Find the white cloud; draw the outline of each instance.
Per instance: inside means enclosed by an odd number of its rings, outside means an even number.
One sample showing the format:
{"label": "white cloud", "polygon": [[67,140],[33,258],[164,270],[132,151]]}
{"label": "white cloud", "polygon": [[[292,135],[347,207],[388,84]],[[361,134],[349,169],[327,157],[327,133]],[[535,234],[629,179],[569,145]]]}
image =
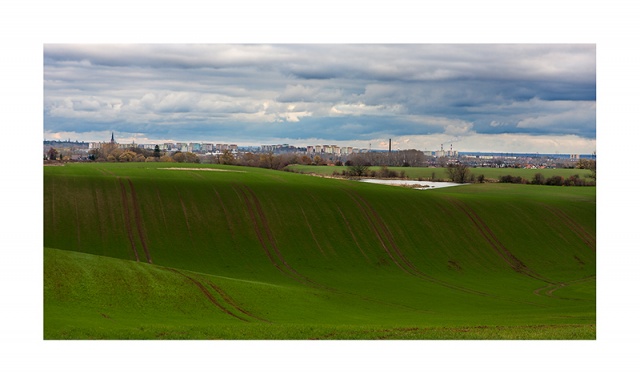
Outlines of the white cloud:
{"label": "white cloud", "polygon": [[399,104],[391,105],[369,105],[362,103],[358,103],[354,104],[336,104],[331,109],[331,113],[335,115],[352,115],[356,116],[369,115],[377,116],[386,115],[399,115],[405,112],[406,110],[404,106]]}
{"label": "white cloud", "polygon": [[[524,118],[518,122],[516,126],[519,128],[552,127],[558,125],[577,124],[593,122],[596,113],[590,112],[584,113],[586,112],[582,109],[576,109],[558,112],[551,112],[541,111],[539,115]],[[595,105],[593,105],[593,109],[595,109]]]}

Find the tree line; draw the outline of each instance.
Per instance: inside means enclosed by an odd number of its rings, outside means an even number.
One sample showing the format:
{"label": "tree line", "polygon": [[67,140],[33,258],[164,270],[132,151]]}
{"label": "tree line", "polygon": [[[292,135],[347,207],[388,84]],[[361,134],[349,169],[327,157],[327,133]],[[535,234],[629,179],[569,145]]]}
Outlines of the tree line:
{"label": "tree line", "polygon": [[558,175],[556,175],[546,178],[540,173],[536,173],[532,179],[528,180],[522,177],[518,176],[505,175],[500,177],[499,182],[502,183],[530,184],[535,185],[562,186],[595,186],[595,176],[592,181],[581,177],[577,174],[566,178]]}
{"label": "tree line", "polygon": [[[353,154],[334,160],[318,155],[311,156],[295,153],[275,154],[271,152],[263,153],[253,153],[249,152],[237,155],[227,150],[218,155],[199,155],[189,152],[162,152],[157,144],[153,150],[134,147],[123,149],[114,144],[106,143],[102,147],[89,150],[89,159],[98,162],[163,162],[196,163],[233,165],[256,167],[278,170],[283,170],[290,164],[325,166],[331,164],[337,166],[346,166],[345,170],[332,172],[334,176],[355,177],[406,178],[405,172],[389,169],[388,166],[401,167],[419,166],[424,163],[424,153],[417,150],[408,150],[393,152],[373,152]],[[577,174],[566,178],[559,176],[545,177],[537,172],[531,180],[518,176],[506,175],[499,177],[498,182],[507,183],[564,186],[594,186],[596,181],[596,160],[581,159],[576,164],[575,169],[587,169],[591,171],[586,180]],[[463,162],[449,163],[442,162],[440,166],[445,168],[449,181],[457,183],[485,183],[485,176],[481,174],[477,176],[472,173],[469,166]],[[63,156],[55,149],[51,147],[46,156],[49,160],[64,160]],[[437,178],[434,171],[430,181],[446,181]],[[376,170],[369,169],[374,166],[380,168]]]}

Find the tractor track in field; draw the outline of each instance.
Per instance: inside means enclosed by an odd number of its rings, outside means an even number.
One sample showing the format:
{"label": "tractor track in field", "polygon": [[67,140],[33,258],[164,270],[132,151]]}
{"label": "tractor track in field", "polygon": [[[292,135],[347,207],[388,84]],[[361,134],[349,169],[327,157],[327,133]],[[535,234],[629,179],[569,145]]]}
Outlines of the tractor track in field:
{"label": "tractor track in field", "polygon": [[[541,205],[552,213],[574,233],[590,248],[594,251],[596,251],[596,239],[579,224],[573,220],[563,212],[559,209],[543,204]],[[582,263],[582,260],[577,259]]]}
{"label": "tractor track in field", "polygon": [[[420,309],[405,305],[381,300],[351,292],[337,290],[331,287],[315,282],[300,274],[288,265],[280,254],[277,260],[271,252],[265,242],[263,230],[268,230],[268,226],[266,222],[263,223],[263,228],[260,227],[259,220],[266,219],[263,211],[262,214],[254,212],[254,208],[247,194],[239,185],[234,185],[233,188],[238,196],[244,201],[247,208],[257,236],[264,250],[273,266],[277,268],[282,274],[310,287],[317,288],[329,292],[341,295],[351,296],[362,300],[395,307],[401,307],[420,312],[431,313],[431,311]],[[499,297],[451,285],[425,276],[432,282],[460,291],[497,298]],[[248,187],[244,186],[253,197],[256,210],[262,211],[256,196]],[[277,252],[278,250],[273,243],[269,242]],[[531,304],[529,302],[524,303]]]}
{"label": "tractor track in field", "polygon": [[371,260],[370,259],[363,250],[358,242],[349,222],[348,221],[345,216],[341,209],[338,206],[337,209],[340,214],[345,222],[345,223],[354,242],[357,246],[360,252],[367,260],[370,264]]}
{"label": "tractor track in field", "polygon": [[278,259],[294,277],[304,282],[303,283],[326,289],[334,290],[328,287],[323,286],[313,281],[302,275],[286,262],[279,249],[271,231],[263,209],[258,198],[253,191],[249,187],[245,185],[245,188],[249,194],[251,194],[258,216],[262,224],[263,229],[267,236],[268,240],[275,252]]}
{"label": "tractor track in field", "polygon": [[319,284],[302,275],[296,270],[288,264],[280,252],[276,242],[270,229],[265,214],[257,197],[253,191],[245,185],[233,185],[233,189],[244,202],[250,215],[254,230],[265,253],[273,266],[286,276],[294,279],[303,284],[317,287],[325,289],[330,289],[330,288]]}
{"label": "tractor track in field", "polygon": [[139,238],[143,248],[144,253],[148,263],[153,263],[152,258],[149,251],[147,246],[147,242],[145,238],[145,233],[142,226],[142,221],[140,208],[134,186],[131,180],[127,178],[130,187],[133,204],[134,217]]}
{"label": "tractor track in field", "polygon": [[412,271],[421,274],[423,273],[407,259],[399,248],[393,236],[384,221],[379,215],[376,210],[372,207],[366,199],[362,198],[359,194],[355,193],[358,198],[362,201],[368,210],[372,213],[373,217],[379,226],[382,230],[382,232],[394,251],[398,256],[403,264],[410,268]]}
{"label": "tractor track in field", "polygon": [[164,204],[162,201],[159,190],[157,184],[154,184],[155,189],[157,198],[159,203],[158,203],[162,217],[165,228],[166,229],[168,230],[168,227],[164,210]]}
{"label": "tractor track in field", "polygon": [[[437,281],[423,273],[407,259],[399,248],[393,236],[384,221],[370,204],[355,191],[348,193],[365,216],[373,229],[378,239],[392,261],[401,269],[408,274],[425,278],[429,280]],[[385,244],[385,239],[388,244]]]}
{"label": "tractor track in field", "polygon": [[199,180],[206,180],[206,178],[196,172],[191,171],[189,174],[192,178]]}
{"label": "tractor track in field", "polygon": [[104,169],[100,168],[95,169],[98,170],[101,174],[106,176],[110,175],[114,175],[112,174],[107,173]]}
{"label": "tractor track in field", "polygon": [[492,247],[511,268],[515,271],[535,279],[550,283],[554,283],[526,266],[523,262],[510,252],[502,243],[488,226],[478,215],[472,208],[460,201],[448,198],[450,202],[461,210],[469,218],[480,233]]}
{"label": "tractor track in field", "polygon": [[192,233],[191,235],[191,230],[188,217],[187,210],[181,195],[178,191],[179,200],[182,208],[182,209],[185,220],[186,226],[188,230],[189,237],[191,241],[192,242],[193,242]]}
{"label": "tractor track in field", "polygon": [[234,301],[231,298],[227,293],[218,286],[208,281],[209,286],[217,292],[223,299],[226,302],[231,306],[242,313],[250,317],[264,322],[271,323],[271,322],[265,319],[259,317],[245,310],[241,307]]}
{"label": "tractor track in field", "polygon": [[233,188],[234,190],[241,200],[243,200],[246,206],[249,213],[253,228],[264,251],[273,266],[274,266],[283,274],[289,276],[280,266],[276,261],[271,252],[265,243],[262,232],[258,224],[258,221],[251,205],[251,202],[243,191],[234,186]]}
{"label": "tractor track in field", "polygon": [[116,176],[117,177],[114,173],[106,169],[100,168],[97,169],[104,175]]}
{"label": "tractor track in field", "polygon": [[565,300],[580,301],[584,299],[557,297],[552,294],[558,290],[565,287],[590,281],[596,279],[595,275],[591,276],[575,280],[563,282],[554,283],[550,283],[543,287],[536,289],[533,293],[539,296],[542,296],[542,291],[547,296],[552,298]]}
{"label": "tractor track in field", "polygon": [[76,227],[77,247],[79,249],[81,249],[80,242],[81,242],[80,237],[81,239],[80,230],[80,217],[78,209],[78,199],[74,197],[74,203],[76,222]]}
{"label": "tractor track in field", "polygon": [[96,220],[98,224],[98,229],[100,233],[100,239],[104,245],[105,237],[109,237],[106,235],[103,220],[104,222],[104,217],[101,213],[101,209],[102,205],[98,192],[97,188],[94,187],[92,190],[93,197],[93,201],[95,208],[96,216]]}
{"label": "tractor track in field", "polygon": [[129,241],[134,253],[136,261],[139,262],[139,256],[135,245],[135,241],[133,235],[133,231],[131,227],[130,216],[128,201],[127,195],[126,188],[120,177],[117,177],[117,180],[120,186],[122,203],[123,207],[123,211],[125,224],[125,228]]}
{"label": "tractor track in field", "polygon": [[327,259],[327,257],[325,253],[317,239],[309,222],[305,212],[303,208],[300,206],[301,211],[303,216],[305,220],[306,225],[309,230],[314,241],[316,245],[325,259]]}
{"label": "tractor track in field", "polygon": [[414,275],[400,264],[393,255],[392,253],[383,239],[381,234],[381,230],[377,226],[371,216],[371,212],[367,211],[367,209],[361,203],[362,198],[354,192],[352,192],[345,190],[347,194],[355,203],[369,223],[373,230],[376,237],[386,253],[396,266],[409,275]]}
{"label": "tractor track in field", "polygon": [[[231,234],[232,238],[235,238],[235,231],[232,222],[231,217],[230,219],[231,215],[228,211],[219,193],[215,187],[214,186],[213,190],[222,209],[224,213],[225,218],[227,222],[228,227]],[[214,203],[215,205],[215,201],[214,199]]]}
{"label": "tractor track in field", "polygon": [[55,234],[57,225],[56,225],[55,204],[56,193],[55,190],[55,177],[51,177],[51,206],[52,226],[51,224],[52,233]]}
{"label": "tractor track in field", "polygon": [[248,320],[237,315],[230,311],[220,303],[202,283],[195,279],[175,269],[171,268],[166,268],[166,269],[181,275],[190,281],[199,288],[209,301],[213,303],[217,307],[226,314],[248,323]]}
{"label": "tractor track in field", "polygon": [[558,297],[553,295],[554,292],[560,289],[568,286],[568,283],[559,282],[557,283],[551,283],[543,287],[539,288],[534,291],[534,295],[543,296],[543,291],[546,296],[556,299],[578,301],[582,299],[572,298]]}
{"label": "tractor track in field", "polygon": [[[391,260],[402,270],[406,273],[413,276],[449,289],[471,294],[521,303],[538,306],[541,306],[531,302],[514,300],[487,293],[455,285],[427,275],[421,271],[406,258],[397,245],[393,236],[381,217],[365,199],[356,192],[343,189],[356,204],[360,209],[369,222],[382,246]],[[389,243],[389,247],[384,243],[383,236]],[[393,254],[390,248],[397,254],[395,258]]]}

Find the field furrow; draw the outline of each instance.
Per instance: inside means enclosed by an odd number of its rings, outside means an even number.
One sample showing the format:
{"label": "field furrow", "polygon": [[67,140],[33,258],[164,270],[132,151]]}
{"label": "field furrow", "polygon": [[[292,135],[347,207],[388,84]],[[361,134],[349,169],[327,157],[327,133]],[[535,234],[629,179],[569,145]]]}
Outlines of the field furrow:
{"label": "field furrow", "polygon": [[[596,251],[596,245],[595,238],[581,226],[569,217],[560,209],[544,205],[545,208],[552,213],[562,222],[571,229],[573,233],[579,237],[591,250]],[[578,259],[579,263],[583,261]]]}
{"label": "field furrow", "polygon": [[136,224],[137,232],[145,254],[148,263],[153,263],[150,253],[147,246],[147,242],[145,238],[145,233],[143,229],[143,223],[140,208],[136,194],[134,186],[131,180],[127,178],[130,187],[133,204],[134,217]]}
{"label": "field furrow", "polygon": [[478,216],[476,212],[467,205],[460,201],[450,199],[450,201],[462,211],[469,218],[480,233],[492,247],[513,270],[526,275],[532,278],[544,281],[544,282],[553,283],[529,268],[519,259],[510,252],[501,242],[484,221]]}
{"label": "field furrow", "polygon": [[130,215],[128,199],[126,190],[125,186],[120,177],[117,177],[120,187],[122,204],[123,212],[124,216],[125,228],[129,242],[133,251],[136,261],[139,262],[139,256],[137,251],[133,234],[133,231],[131,227]]}

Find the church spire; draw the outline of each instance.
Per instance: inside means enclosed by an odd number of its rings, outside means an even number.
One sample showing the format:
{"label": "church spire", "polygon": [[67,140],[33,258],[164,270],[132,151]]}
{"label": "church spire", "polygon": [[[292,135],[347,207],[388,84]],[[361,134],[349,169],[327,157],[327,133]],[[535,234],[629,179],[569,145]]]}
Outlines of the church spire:
{"label": "church spire", "polygon": [[115,143],[113,131],[112,133],[111,142],[112,144]]}

